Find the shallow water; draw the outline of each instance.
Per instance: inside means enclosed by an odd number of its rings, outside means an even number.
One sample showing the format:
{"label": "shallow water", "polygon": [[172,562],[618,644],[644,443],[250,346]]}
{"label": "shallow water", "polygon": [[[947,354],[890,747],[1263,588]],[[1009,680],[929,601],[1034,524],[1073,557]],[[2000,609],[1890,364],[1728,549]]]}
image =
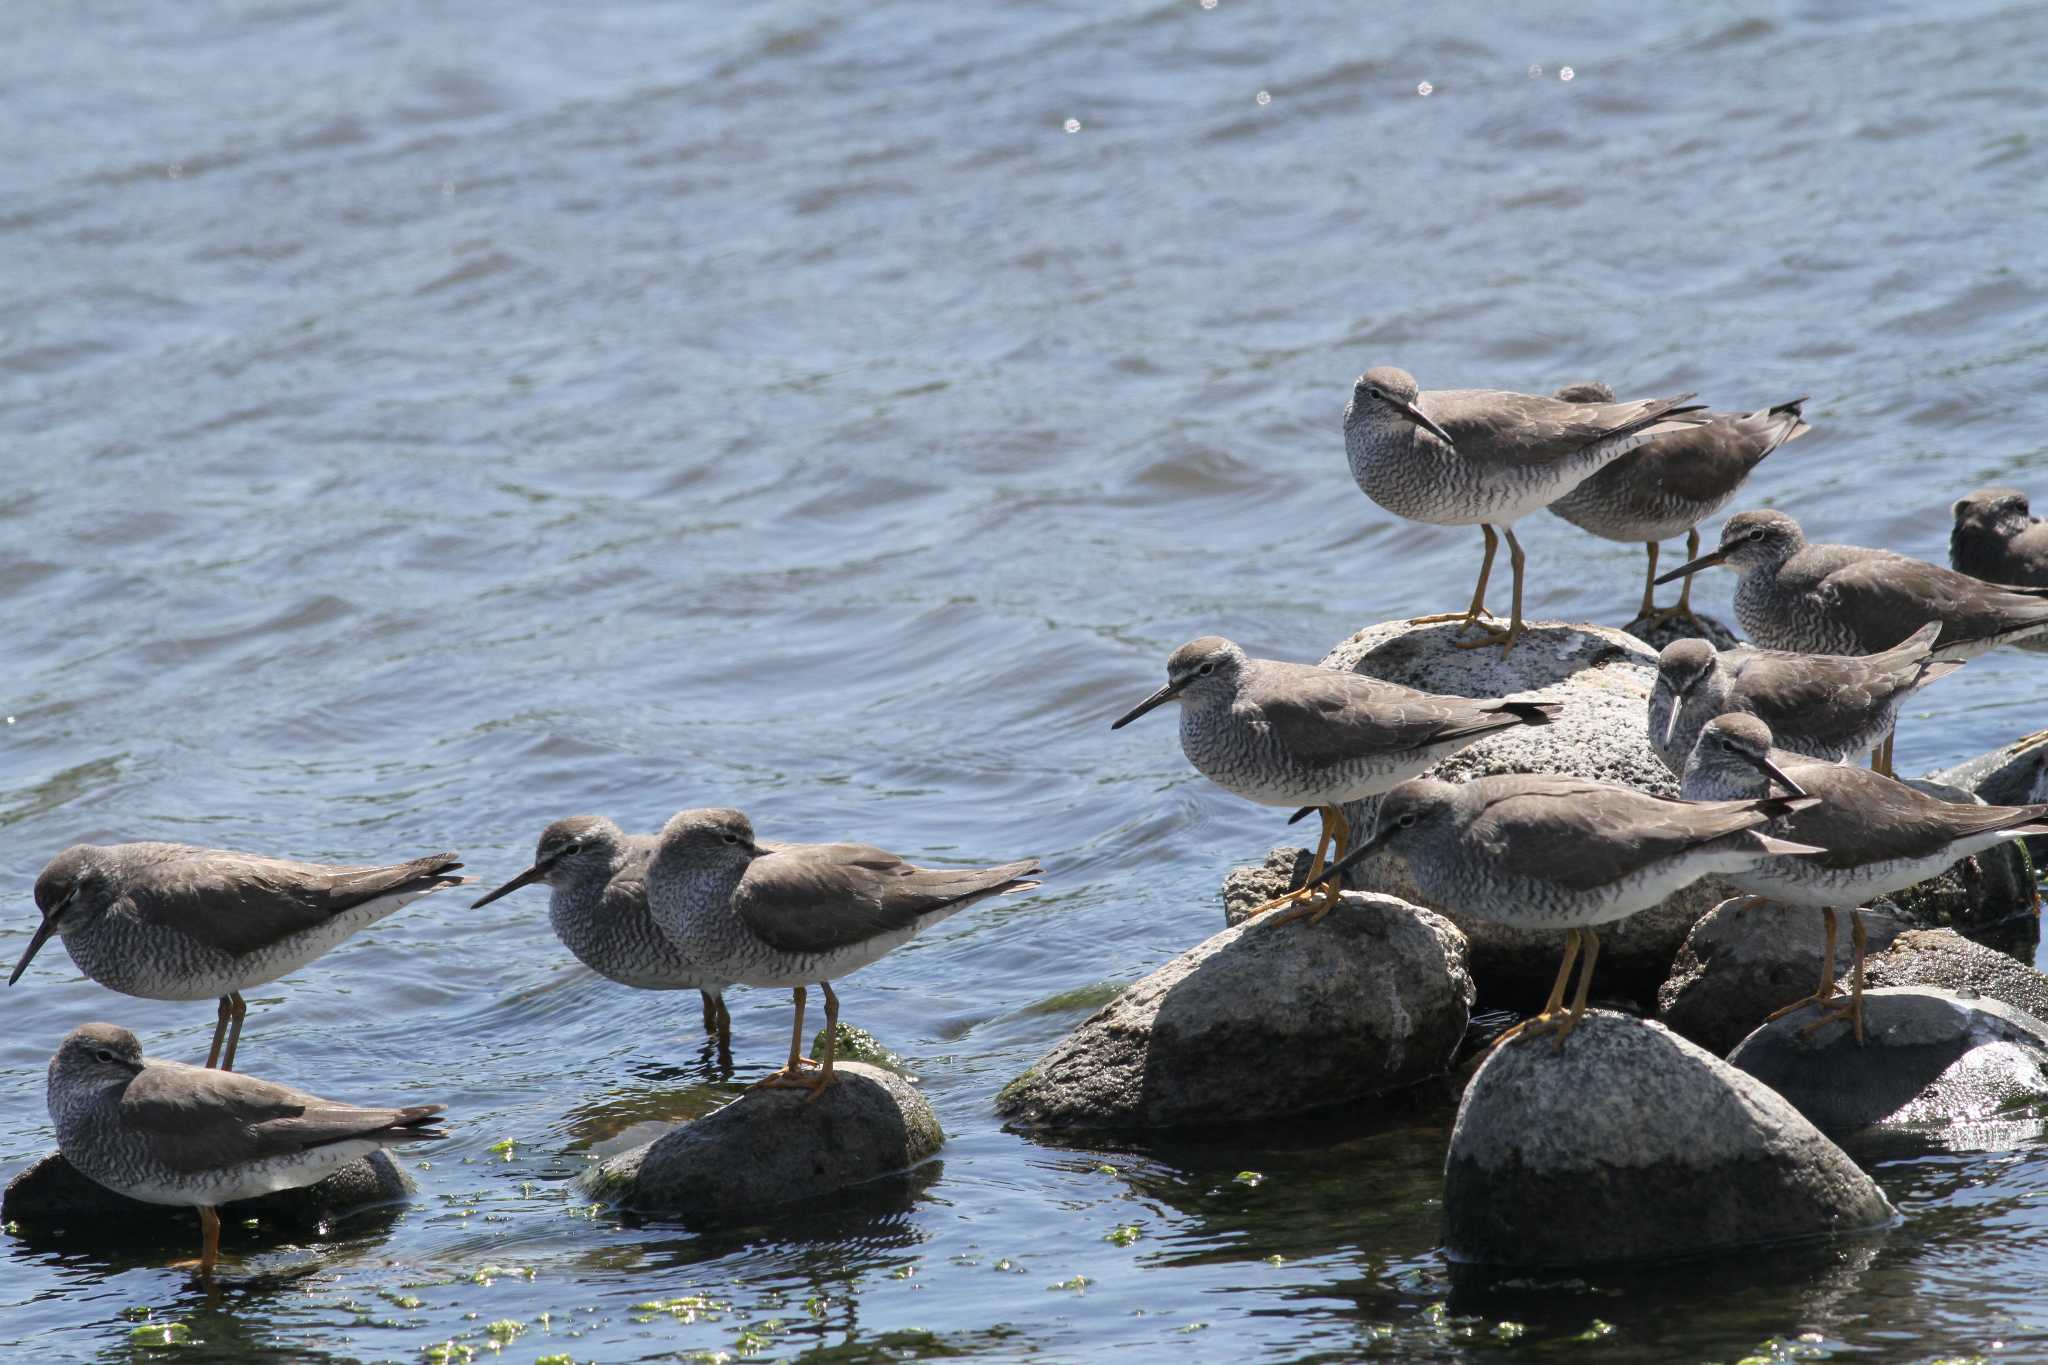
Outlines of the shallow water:
{"label": "shallow water", "polygon": [[[192,1327],[182,1358],[413,1359],[450,1339],[490,1356],[489,1322],[522,1324],[499,1358],[643,1359],[681,1350],[864,1361],[923,1351],[1071,1359],[1119,1346],[1220,1358],[2048,1357],[2048,1190],[2038,1132],[1860,1150],[1904,1215],[1888,1234],[1646,1274],[1454,1291],[1435,1241],[1446,1095],[1405,1096],[1371,1116],[1128,1151],[1044,1147],[999,1130],[990,1097],[1087,1010],[1037,1003],[1139,974],[1219,927],[1218,878],[1286,837],[1276,820],[1202,784],[1180,762],[1168,717],[1109,734],[1182,638],[1218,630],[1258,653],[1313,659],[1358,624],[1465,602],[1477,536],[1392,521],[1353,489],[1338,418],[1356,372],[1399,362],[1429,385],[1545,389],[1578,377],[1750,407],[1809,393],[1814,433],[1764,465],[1749,498],[1793,510],[1814,534],[1942,557],[1950,500],[1986,481],[2044,488],[2041,7],[1792,4],[1647,16],[1615,2],[1383,14],[1345,5],[760,6],[390,7],[280,0],[231,6],[27,6],[0,58],[11,153],[0,173],[0,402],[10,432],[0,504],[0,590],[7,604],[0,801],[8,963],[31,930],[33,874],[67,842],[161,837],[359,861],[458,847],[486,879],[519,871],[548,819],[590,809],[647,829],[684,804],[740,804],[769,838],[864,837],[928,859],[1045,858],[1044,893],[967,912],[845,984],[846,1014],[911,1060],[951,1137],[939,1160],[869,1205],[706,1236],[591,1213],[570,1185],[594,1142],[710,1100],[693,999],[618,990],[573,966],[529,891],[470,915],[453,896],[423,901],[253,1001],[244,1066],[339,1096],[445,1100],[459,1121],[408,1209],[310,1248],[260,1248],[214,1307],[162,1264],[187,1246],[109,1255],[0,1238],[0,1349],[41,1358],[131,1357],[129,1308]],[[203,1053],[211,1009],[127,1000],[82,981],[54,946],[9,993],[0,1066],[0,1169],[48,1149],[41,1066],[65,1029],[107,1017],[172,1057]],[[2038,659],[2008,652],[1944,681],[1900,736],[1902,768],[1941,766],[2040,726]],[[1529,520],[1530,616],[1623,621],[1640,591],[1641,550]],[[762,991],[734,996],[740,1084],[775,1062],[787,1002]],[[649,1312],[634,1305],[695,1294],[722,1308]]]}

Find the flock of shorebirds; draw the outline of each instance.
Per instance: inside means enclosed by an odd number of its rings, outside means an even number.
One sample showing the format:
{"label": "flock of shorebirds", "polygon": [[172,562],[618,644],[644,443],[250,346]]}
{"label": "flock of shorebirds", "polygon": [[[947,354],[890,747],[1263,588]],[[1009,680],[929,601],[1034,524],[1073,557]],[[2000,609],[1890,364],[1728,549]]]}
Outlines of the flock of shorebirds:
{"label": "flock of shorebirds", "polygon": [[[1749,413],[1708,411],[1683,397],[1617,402],[1602,385],[1576,385],[1549,397],[1490,390],[1422,391],[1403,370],[1379,367],[1358,378],[1343,420],[1351,473],[1373,501],[1410,520],[1482,527],[1486,553],[1469,609],[1415,623],[1456,623],[1462,649],[1518,643],[1525,561],[1512,524],[1543,507],[1604,538],[1645,543],[1650,559],[1641,617],[1690,617],[1690,576],[1720,563],[1737,571],[1736,615],[1753,645],[1721,650],[1698,638],[1665,648],[1645,721],[1651,745],[1681,781],[1678,800],[1595,780],[1545,775],[1492,775],[1454,786],[1420,774],[1488,734],[1553,723],[1557,702],[1436,695],[1332,668],[1251,658],[1229,640],[1203,636],[1172,652],[1166,683],[1112,726],[1178,701],[1183,753],[1206,778],[1257,804],[1320,810],[1322,833],[1303,884],[1257,909],[1313,924],[1336,904],[1344,872],[1379,849],[1400,855],[1429,905],[1512,925],[1566,930],[1565,956],[1543,1010],[1501,1038],[1549,1032],[1560,1048],[1584,1013],[1602,925],[1650,907],[1699,878],[1716,874],[1756,898],[1823,909],[1829,942],[1817,990],[1789,1006],[1862,1029],[1862,905],[2001,841],[2048,832],[2048,806],[1992,807],[1941,802],[1890,775],[1890,741],[1905,700],[1985,649],[2048,635],[2048,537],[2017,492],[1987,489],[1957,503],[1952,570],[1877,549],[1807,543],[1790,516],[1755,510],[1728,519],[1717,550],[1699,556],[1698,524],[1728,503],[1762,458],[1807,431],[1798,400]],[[8,982],[56,935],[87,977],[133,997],[219,1001],[205,1067],[145,1058],[132,1032],[91,1023],[68,1034],[49,1066],[48,1103],[62,1153],[83,1174],[120,1194],[199,1210],[204,1276],[217,1260],[220,1204],[314,1182],[347,1161],[388,1145],[440,1137],[441,1105],[360,1108],[233,1072],[248,990],[286,975],[413,900],[474,882],[451,853],[385,866],[334,866],[165,842],[68,847],[36,879],[41,921]],[[473,903],[479,907],[529,884],[547,884],[554,933],[590,969],[633,988],[701,991],[706,1030],[729,1052],[728,986],[790,988],[795,1012],[788,1063],[757,1084],[822,1091],[832,1083],[837,999],[830,985],[968,904],[1037,886],[1035,858],[982,868],[921,868],[872,845],[764,843],[740,811],[696,808],[641,836],[594,815],[557,820],[542,832],[530,867]],[[1485,588],[1502,535],[1515,576],[1507,626],[1491,625]],[[1835,909],[1851,910],[1856,954],[1849,997],[1837,998]],[[822,990],[827,1027],[820,1061],[802,1055],[806,986]],[[1370,836],[1352,848],[1344,804],[1381,797]],[[1688,534],[1688,563],[1657,576],[1658,541]],[[1655,609],[1653,587],[1684,577],[1678,605]]]}

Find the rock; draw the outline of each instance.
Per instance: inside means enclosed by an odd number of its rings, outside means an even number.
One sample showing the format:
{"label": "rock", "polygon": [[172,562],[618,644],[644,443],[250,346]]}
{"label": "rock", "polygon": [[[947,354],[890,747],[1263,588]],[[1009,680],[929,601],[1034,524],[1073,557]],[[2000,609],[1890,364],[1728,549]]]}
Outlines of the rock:
{"label": "rock", "polygon": [[[123,1236],[175,1227],[181,1234],[197,1227],[191,1207],[145,1203],[111,1191],[78,1172],[61,1154],[52,1152],[20,1173],[9,1183],[0,1202],[0,1219],[28,1226],[86,1228]],[[338,1218],[363,1209],[404,1200],[415,1190],[414,1182],[388,1152],[379,1151],[344,1166],[316,1184],[228,1204],[224,1223],[253,1219],[296,1232],[313,1232]]]}
{"label": "rock", "polygon": [[1927,780],[1966,790],[1988,804],[2015,805],[2048,801],[2048,731],[2039,731],[1951,767],[1927,773]]}
{"label": "rock", "polygon": [[1441,1074],[1463,1038],[1473,994],[1462,936],[1444,918],[1390,898],[1349,893],[1320,924],[1278,923],[1272,914],[1226,929],[1145,977],[1086,1020],[997,1096],[997,1111],[1018,1126],[1127,1129],[1201,1125],[1270,1118],[1360,1100]]}
{"label": "rock", "polygon": [[1965,938],[1951,930],[1913,930],[1898,936],[1884,953],[1872,953],[1866,960],[1866,983],[1875,986],[1926,986],[1943,988],[1963,996],[1977,995],[1996,1000],[2048,1023],[2048,977],[2000,951]]}
{"label": "rock", "polygon": [[[1456,782],[1494,773],[1556,773],[1612,781],[1661,795],[1677,796],[1677,782],[1650,746],[1646,734],[1648,697],[1656,676],[1656,652],[1629,634],[1601,627],[1536,622],[1505,661],[1497,649],[1457,651],[1453,626],[1418,627],[1396,622],[1363,630],[1332,652],[1323,662],[1426,690],[1474,696],[1532,698],[1561,702],[1563,710],[1549,726],[1522,727],[1482,740],[1437,766],[1430,775]],[[1677,893],[1658,906],[1601,929],[1598,991],[1650,1005],[1693,921],[1732,892],[1719,881],[1705,881]],[[1540,1007],[1553,981],[1563,949],[1563,934],[1512,928],[1434,906],[1466,933],[1480,1001],[1530,1011]],[[1380,855],[1352,870],[1348,885],[1426,905],[1396,859]],[[1376,798],[1349,806],[1354,840],[1365,836],[1378,804]]]}
{"label": "rock", "polygon": [[1655,1023],[1595,1011],[1590,1013],[1559,1052],[1547,1040],[1513,1041],[1487,1058],[1465,1092],[1451,1138],[1444,1192],[1445,1251],[1452,1261],[1475,1265],[1537,1267],[1648,1260],[1876,1227],[1893,1215],[1881,1190],[1838,1148],[1770,1088]]}
{"label": "rock", "polygon": [[1730,1055],[1730,1063],[1768,1085],[1824,1131],[1841,1136],[1875,1124],[1925,1124],[2004,1119],[2048,1103],[2048,1025],[2001,1002],[1928,987],[1894,987],[1865,991],[1866,1042],[1859,1045],[1846,1021],[1808,1032],[1812,1011],[1802,1011],[1758,1028]]}
{"label": "rock", "polygon": [[[2022,840],[1998,845],[1962,860],[1938,876],[1882,899],[1903,917],[1925,927],[1951,927],[1965,935],[2030,959],[2039,936],[2035,870]],[[1984,804],[1964,788],[1923,779],[1908,779],[1908,784],[1939,799],[1968,804]]]}
{"label": "rock", "polygon": [[651,1142],[604,1160],[587,1180],[593,1195],[631,1211],[661,1217],[708,1218],[755,1213],[775,1205],[814,1200],[912,1168],[936,1152],[944,1139],[937,1120],[921,1094],[903,1078],[873,1065],[836,1062],[838,1081],[814,1101],[798,1089],[753,1089],[707,1117],[674,1127]]}
{"label": "rock", "polygon": [[1269,852],[1264,862],[1257,867],[1238,867],[1225,875],[1223,894],[1226,925],[1233,926],[1242,922],[1253,909],[1289,891],[1305,876],[1312,861],[1312,851],[1304,848],[1278,848]]}
{"label": "rock", "polygon": [[[1739,896],[1716,907],[1694,924],[1657,994],[1657,1017],[1680,1035],[1718,1055],[1725,1055],[1776,1010],[1811,993],[1818,983],[1825,943],[1824,920],[1821,910],[1770,903],[1750,904]],[[1870,953],[1874,956],[1908,928],[1893,916],[1867,910],[1864,915]],[[1846,983],[1854,959],[1848,914],[1838,913],[1837,974]]]}
{"label": "rock", "polygon": [[[900,1056],[882,1044],[868,1031],[842,1021],[836,1024],[835,1065],[847,1062],[862,1062],[894,1073],[913,1083],[918,1079]],[[811,1041],[809,1056],[817,1058],[824,1056],[827,1034],[821,1027]]]}
{"label": "rock", "polygon": [[1641,640],[1657,653],[1675,641],[1690,638],[1705,638],[1718,650],[1729,649],[1743,642],[1740,636],[1717,620],[1703,614],[1697,614],[1691,621],[1672,617],[1651,625],[1641,616],[1622,628],[1625,632]]}

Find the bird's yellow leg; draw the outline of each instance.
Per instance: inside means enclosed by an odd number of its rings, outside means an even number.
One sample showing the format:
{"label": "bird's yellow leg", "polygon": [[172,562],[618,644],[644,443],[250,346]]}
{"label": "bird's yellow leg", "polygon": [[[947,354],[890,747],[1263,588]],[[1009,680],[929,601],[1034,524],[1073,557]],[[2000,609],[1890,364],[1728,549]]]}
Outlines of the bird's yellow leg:
{"label": "bird's yellow leg", "polygon": [[[1322,894],[1313,904],[1305,898],[1284,912],[1276,922],[1284,923],[1305,917],[1310,924],[1319,923],[1341,900],[1342,888],[1338,881],[1332,881],[1318,888]],[[1323,808],[1326,835],[1333,843],[1332,862],[1341,862],[1349,851],[1349,822],[1341,806],[1332,805]],[[1311,869],[1310,880],[1317,874]]]}
{"label": "bird's yellow leg", "polygon": [[230,1010],[227,1034],[220,1069],[232,1071],[246,1012],[246,1003],[237,991],[225,998]]}
{"label": "bird's yellow leg", "polygon": [[1896,734],[1894,729],[1872,752],[1870,762],[1871,770],[1887,777],[1896,777],[1892,764],[1893,750]]}
{"label": "bird's yellow leg", "polygon": [[[1678,603],[1662,609],[1653,607],[1650,589],[1646,587],[1644,606],[1639,619],[1652,627],[1667,621],[1681,619],[1697,623],[1698,619],[1690,606],[1690,589],[1696,575],[1691,575],[1683,579]],[[1688,532],[1687,547],[1687,561],[1697,557],[1700,543],[1698,529],[1694,528]],[[1654,581],[1658,546],[1651,544],[1651,577]]]}
{"label": "bird's yellow leg", "polygon": [[815,1061],[802,1055],[803,1025],[807,992],[803,986],[793,987],[794,1014],[789,1059],[785,1068],[767,1075],[754,1083],[754,1088],[812,1087],[813,1078],[804,1075],[804,1067],[818,1065]]}
{"label": "bird's yellow leg", "polygon": [[1538,1025],[1547,1025],[1555,1019],[1561,1008],[1573,966],[1578,956],[1582,931],[1573,928],[1568,933],[1565,949],[1557,976],[1542,1009],[1535,1015],[1518,1023],[1497,1036],[1489,1048],[1489,1052]]}
{"label": "bird's yellow leg", "polygon": [[1866,1042],[1863,1013],[1864,965],[1867,942],[1865,926],[1860,908],[1851,910],[1852,936],[1852,971],[1851,994],[1846,1002],[1839,1001],[1818,1019],[1805,1026],[1801,1032],[1810,1033],[1829,1023],[1847,1020],[1852,1024],[1854,1036],[1859,1045]]}
{"label": "bird's yellow leg", "polygon": [[1481,570],[1471,605],[1465,612],[1444,613],[1408,618],[1407,624],[1437,624],[1455,622],[1469,625],[1484,617],[1490,618],[1492,614],[1484,605],[1485,594],[1498,543],[1497,535],[1492,526],[1482,523],[1481,529],[1485,539],[1485,547]]}
{"label": "bird's yellow leg", "polygon": [[1654,583],[1660,547],[1656,540],[1645,542],[1648,558],[1648,570],[1642,600],[1638,614],[1638,619],[1647,620],[1655,619],[1657,612],[1654,597]]}
{"label": "bird's yellow leg", "polygon": [[216,1210],[207,1206],[198,1206],[196,1210],[199,1217],[202,1234],[202,1245],[201,1256],[195,1260],[185,1260],[172,1263],[172,1269],[194,1269],[202,1281],[211,1282],[213,1272],[218,1260],[220,1221]]}
{"label": "bird's yellow leg", "polygon": [[219,997],[216,1026],[205,1065],[208,1070],[217,1068],[222,1047],[228,1027],[231,1012],[229,996]]}
{"label": "bird's yellow leg", "polygon": [[1833,907],[1824,907],[1825,952],[1821,980],[1813,994],[1795,1001],[1767,1015],[1764,1022],[1769,1022],[1812,1005],[1825,1005],[1836,993],[1835,969],[1834,965],[1838,930],[1836,913]]}
{"label": "bird's yellow leg", "polygon": [[1247,914],[1247,919],[1273,910],[1299,906],[1321,894],[1322,888],[1318,887],[1315,880],[1325,865],[1325,854],[1344,819],[1340,808],[1335,806],[1321,806],[1317,808],[1322,820],[1322,827],[1315,852],[1302,885],[1251,909]]}
{"label": "bird's yellow leg", "polygon": [[1523,611],[1523,599],[1525,556],[1510,527],[1504,527],[1502,532],[1509,546],[1513,583],[1510,623],[1506,629],[1483,623],[1476,623],[1486,633],[1482,639],[1457,642],[1453,647],[1461,649],[1481,648],[1497,644],[1502,647],[1504,659],[1524,632]]}

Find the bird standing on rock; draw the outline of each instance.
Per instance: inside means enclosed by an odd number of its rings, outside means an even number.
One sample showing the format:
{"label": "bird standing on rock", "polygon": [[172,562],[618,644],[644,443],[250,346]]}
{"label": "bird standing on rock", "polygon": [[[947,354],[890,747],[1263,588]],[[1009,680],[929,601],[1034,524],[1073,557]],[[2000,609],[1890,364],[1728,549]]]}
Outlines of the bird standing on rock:
{"label": "bird standing on rock", "polygon": [[1918,690],[1964,666],[1962,661],[1932,657],[1941,623],[1931,621],[1895,648],[1864,656],[1811,654],[1740,646],[1719,652],[1703,638],[1674,641],[1659,654],[1657,678],[1649,700],[1649,736],[1653,749],[1676,776],[1682,774],[1702,727],[1714,717],[1735,711],[1756,715],[1773,729],[1778,746],[1807,757],[1834,762],[1860,758],[1876,749],[1892,732],[1902,706]]}
{"label": "bird standing on rock", "polygon": [[1943,801],[1889,777],[1854,767],[1806,759],[1774,749],[1772,730],[1759,717],[1739,713],[1720,716],[1704,726],[1685,769],[1680,792],[1689,799],[1724,800],[1768,795],[1772,780],[1820,799],[1819,805],[1797,811],[1771,827],[1771,833],[1821,849],[1817,857],[1768,863],[1726,874],[1730,885],[1767,901],[1823,909],[1826,943],[1822,977],[1814,993],[1775,1012],[1773,1018],[1810,1005],[1828,1006],[1835,991],[1836,906],[1850,907],[1854,956],[1851,999],[1835,1005],[1809,1028],[1839,1019],[1851,1020],[1857,1040],[1863,1041],[1862,991],[1866,936],[1860,908],[1871,897],[1906,889],[1987,848],[2025,836],[2048,834],[2048,805],[2001,807]]}
{"label": "bird standing on rock", "polygon": [[1523,632],[1524,555],[1512,531],[1513,522],[1550,504],[1603,467],[1655,437],[1700,424],[1699,407],[1685,405],[1692,396],[1584,405],[1549,397],[1491,390],[1421,391],[1412,375],[1395,367],[1367,370],[1356,382],[1344,416],[1347,456],[1354,479],[1372,501],[1402,517],[1439,525],[1480,524],[1486,544],[1472,605],[1463,613],[1413,618],[1416,624],[1455,620],[1469,627],[1490,616],[1483,599],[1497,545],[1496,526],[1506,534],[1513,573],[1513,602],[1509,627],[1482,626],[1487,638],[1461,643],[1461,649],[1499,643],[1505,656]]}
{"label": "bird standing on rock", "polygon": [[[877,960],[927,927],[984,898],[1034,889],[1039,862],[1028,859],[988,868],[923,868],[873,846],[856,843],[760,845],[746,816],[737,810],[711,808],[681,811],[664,825],[646,873],[649,903],[656,922],[686,957],[734,984],[793,989],[794,1019],[788,1065],[756,1084],[809,1089],[814,1098],[833,1082],[838,1002],[829,982]],[[805,985],[814,981],[825,995],[826,1053],[819,1063],[802,1056]]]}
{"label": "bird standing on rock", "polygon": [[681,953],[651,916],[645,875],[657,836],[628,834],[612,821],[597,816],[572,816],[553,822],[541,833],[530,868],[471,904],[476,910],[523,886],[542,881],[550,887],[549,919],[556,936],[582,964],[608,979],[640,990],[699,990],[706,1034],[715,1040],[722,1058],[730,1054],[730,1016],[722,997],[726,984]]}
{"label": "bird standing on rock", "polygon": [[246,1005],[240,992],[278,979],[415,899],[475,880],[453,874],[463,865],[449,852],[388,866],[328,865],[170,843],[132,843],[106,846],[74,845],[53,858],[36,880],[34,895],[44,917],[8,980],[11,987],[50,937],[58,934],[79,970],[103,986],[140,998],[178,1001],[218,998],[217,1024],[206,1065],[232,1070]]}
{"label": "bird standing on rock", "polygon": [[316,1183],[345,1164],[384,1147],[445,1137],[438,1127],[441,1104],[364,1109],[244,1075],[144,1057],[135,1034],[107,1023],[81,1025],[66,1037],[48,1066],[47,1101],[61,1154],[80,1173],[113,1192],[148,1203],[194,1207],[202,1228],[202,1253],[193,1265],[202,1279],[210,1278],[219,1254],[219,1205]]}
{"label": "bird standing on rock", "polygon": [[1327,849],[1340,861],[1347,853],[1349,824],[1342,804],[1383,793],[1491,733],[1550,722],[1560,705],[1546,702],[1492,701],[1426,693],[1357,673],[1292,662],[1251,658],[1230,640],[1207,635],[1180,646],[1169,658],[1167,683],[1112,724],[1116,730],[1168,701],[1180,702],[1180,744],[1191,765],[1216,784],[1259,805],[1318,808],[1322,816],[1322,833],[1303,886],[1254,909],[1253,914],[1292,904],[1289,914],[1319,921],[1337,902],[1338,889],[1319,882]]}
{"label": "bird standing on rock", "polygon": [[[1519,1034],[1553,1033],[1559,1050],[1584,1014],[1600,942],[1596,927],[1652,907],[1698,879],[1816,853],[1818,848],[1761,833],[1765,823],[1817,803],[1804,795],[1701,802],[1668,799],[1616,784],[1562,776],[1507,774],[1453,784],[1426,778],[1402,783],[1383,798],[1373,836],[1321,875],[1339,884],[1348,868],[1382,848],[1402,858],[1426,905],[1520,928],[1567,930],[1564,959],[1542,1011],[1497,1038],[1495,1047]],[[1585,953],[1571,1010],[1562,1008],[1573,965],[1583,944]]]}
{"label": "bird standing on rock", "polygon": [[[1708,411],[1704,424],[1659,436],[1596,472],[1549,506],[1551,513],[1603,539],[1645,544],[1649,566],[1637,620],[1654,625],[1676,617],[1696,620],[1689,604],[1690,578],[1686,580],[1677,604],[1659,611],[1653,600],[1660,540],[1686,534],[1688,560],[1699,553],[1698,523],[1719,511],[1736,494],[1753,469],[1778,448],[1812,430],[1801,417],[1802,398],[1753,412]],[[1616,397],[1607,385],[1595,382],[1559,388],[1556,398],[1575,403],[1613,403]]]}
{"label": "bird standing on rock", "polygon": [[[1740,575],[1734,603],[1739,623],[1752,643],[1771,649],[1827,654],[1868,655],[1891,649],[1929,620],[1942,626],[1932,649],[1942,659],[1967,660],[2000,645],[2048,632],[2048,590],[1995,586],[1943,567],[1885,550],[1807,541],[1797,521],[1780,511],[1741,512],[1724,523],[1718,548],[1657,579],[1662,584],[1725,563]],[[1891,772],[1892,739],[1887,738],[1874,761],[1881,772]]]}

